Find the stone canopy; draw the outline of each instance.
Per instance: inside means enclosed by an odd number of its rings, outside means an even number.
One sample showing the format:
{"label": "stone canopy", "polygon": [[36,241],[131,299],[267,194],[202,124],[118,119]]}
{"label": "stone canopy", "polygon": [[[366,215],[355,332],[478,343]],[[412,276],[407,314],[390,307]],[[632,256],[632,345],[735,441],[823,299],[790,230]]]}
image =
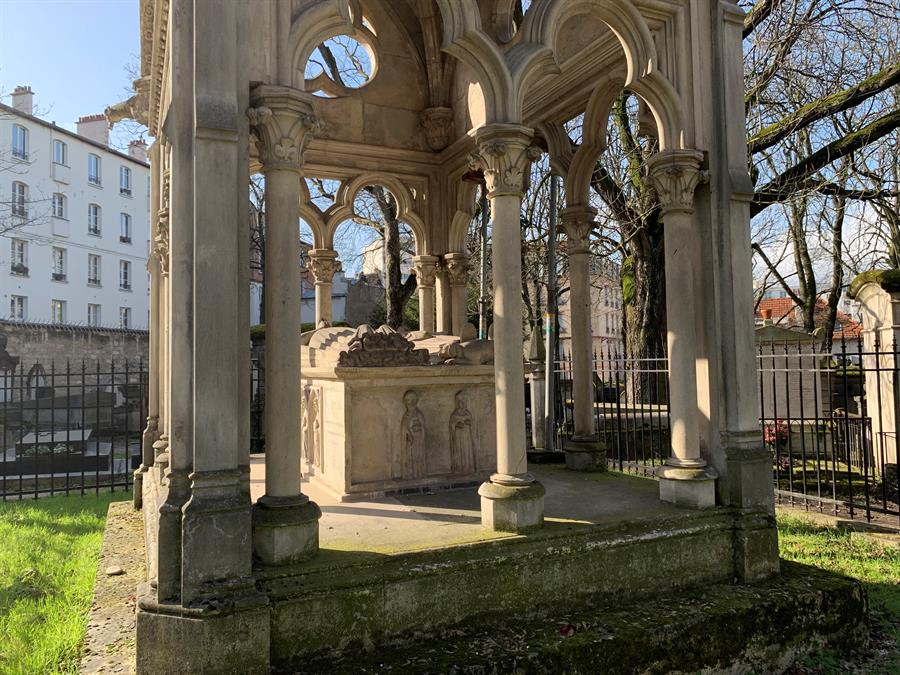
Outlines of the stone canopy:
{"label": "stone canopy", "polygon": [[[568,469],[604,471],[608,462],[597,434],[591,389],[590,242],[599,215],[591,205],[591,182],[606,142],[614,102],[626,89],[640,99],[641,134],[651,140],[647,180],[657,196],[664,226],[671,444],[654,497],[679,507],[711,510],[720,530],[713,558],[727,568],[729,578],[757,580],[777,571],[770,466],[758,427],[754,370],[749,235],[750,179],[747,172],[741,46],[743,13],[734,0],[273,0],[140,0],[141,60],[139,94],[110,112],[146,121],[151,131],[151,258],[149,415],[134,489],[148,532],[148,580],[138,600],[138,669],[142,672],[216,672],[224,661],[245,672],[264,672],[271,663],[286,663],[310,647],[291,640],[286,626],[322,620],[322,631],[341,631],[325,617],[291,615],[290,592],[315,582],[322,510],[304,491],[303,453],[314,433],[320,450],[334,441],[310,416],[311,404],[350,420],[361,409],[370,428],[390,414],[397,430],[363,471],[372,484],[457,472],[479,479],[480,521],[486,532],[526,536],[543,528],[546,488],[529,470],[527,453],[520,213],[532,162],[545,153],[565,189],[559,227],[566,240],[570,278],[573,440],[565,449]],[[374,184],[393,195],[398,219],[412,230],[421,340],[378,329],[319,329],[300,345],[300,218],[312,229],[317,326],[331,324],[331,280],[339,266],[334,233],[354,214],[356,196]],[[265,175],[265,493],[254,499],[250,474],[249,177]],[[493,318],[491,343],[472,342],[467,313],[468,230],[480,191],[490,203]],[[374,372],[387,382],[383,408],[342,398],[354,385],[311,399],[302,380],[312,363]],[[442,357],[478,371],[478,385],[466,393],[462,381],[437,387],[403,376],[429,361],[429,339],[448,344]],[[353,51],[352,69],[329,70],[320,47],[336,40]],[[332,181],[337,186],[330,206],[312,200],[305,178]],[[686,564],[684,586],[702,581],[703,571]],[[582,139],[570,139],[565,124],[582,119]],[[447,451],[429,463],[428,450],[446,440]],[[352,609],[377,614],[374,604]],[[398,621],[396,633],[416,628]],[[501,603],[497,588],[485,593]]]}

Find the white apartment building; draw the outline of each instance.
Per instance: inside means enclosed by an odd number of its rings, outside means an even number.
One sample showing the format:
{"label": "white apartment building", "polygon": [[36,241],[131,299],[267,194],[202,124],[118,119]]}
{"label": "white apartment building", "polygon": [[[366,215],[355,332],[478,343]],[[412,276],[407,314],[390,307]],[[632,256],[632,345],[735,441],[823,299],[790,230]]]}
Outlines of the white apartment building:
{"label": "white apartment building", "polygon": [[149,245],[149,167],[144,143],[132,142],[127,155],[108,147],[108,126],[103,114],[79,118],[76,134],[33,115],[33,93],[29,87],[18,87],[13,91],[11,107],[0,103],[0,298],[0,317],[23,321],[144,329],[148,328],[149,296],[146,267]]}

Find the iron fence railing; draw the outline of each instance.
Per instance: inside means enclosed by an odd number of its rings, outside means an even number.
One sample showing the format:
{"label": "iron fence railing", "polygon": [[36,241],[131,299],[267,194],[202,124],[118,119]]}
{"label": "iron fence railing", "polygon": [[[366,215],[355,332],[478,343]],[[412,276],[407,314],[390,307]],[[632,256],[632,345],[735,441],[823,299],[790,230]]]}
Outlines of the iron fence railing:
{"label": "iron fence railing", "polygon": [[[757,357],[759,419],[764,442],[771,454],[776,498],[780,502],[854,518],[900,518],[900,477],[897,469],[900,428],[900,355],[896,343],[885,349],[875,339],[868,348],[856,338],[841,338],[831,353],[823,353],[819,341],[778,342],[759,346]],[[642,475],[654,475],[656,467],[667,459],[669,442],[668,377],[665,357],[628,358],[613,350],[601,349],[594,356],[594,408],[598,441],[604,442],[610,467]],[[557,362],[556,447],[560,449],[573,432],[572,363],[567,357]]]}
{"label": "iron fence railing", "polygon": [[9,500],[65,494],[123,490],[131,490],[133,471],[141,462],[141,439],[147,416],[147,365],[140,361],[63,363],[21,363],[11,370],[0,371],[0,497]]}

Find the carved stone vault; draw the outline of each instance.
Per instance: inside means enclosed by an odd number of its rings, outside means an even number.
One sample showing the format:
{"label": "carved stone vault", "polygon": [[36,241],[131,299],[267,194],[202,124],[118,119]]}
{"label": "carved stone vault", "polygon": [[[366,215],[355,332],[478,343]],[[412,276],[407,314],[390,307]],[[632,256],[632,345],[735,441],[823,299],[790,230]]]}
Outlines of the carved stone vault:
{"label": "carved stone vault", "polygon": [[[151,577],[141,596],[138,629],[139,669],[176,671],[150,647],[156,635],[190,656],[183,668],[210,669],[212,661],[191,649],[192,638],[228,642],[230,653],[257,666],[268,663],[269,601],[257,582],[260,569],[291,568],[318,552],[320,508],[300,489],[301,406],[308,419],[311,393],[301,391],[297,222],[303,217],[313,231],[318,320],[330,321],[330,280],[338,264],[333,250],[336,227],[353,215],[354,199],[365,185],[384,185],[396,198],[399,218],[414,232],[423,331],[462,336],[465,326],[466,231],[474,215],[477,175],[486,183],[493,221],[494,363],[497,470],[480,488],[483,524],[495,530],[531,531],[543,522],[544,488],[528,471],[526,453],[519,213],[530,164],[544,152],[564,183],[566,207],[561,228],[570,239],[575,415],[571,468],[598,467],[590,389],[589,258],[585,244],[595,216],[587,196],[596,162],[607,146],[607,122],[615,99],[626,88],[638,96],[659,151],[648,160],[649,180],[660,199],[665,231],[672,431],[671,457],[660,474],[660,499],[693,507],[728,507],[759,516],[772,508],[768,463],[757,429],[749,258],[749,199],[742,89],[742,11],[729,0],[533,0],[517,25],[512,0],[141,0],[141,73],[139,94],[112,111],[147,123],[156,141],[150,151],[152,170],[151,344],[150,409],[141,468],[136,472],[136,498],[145,502]],[[266,495],[251,504],[249,482],[249,210],[247,184],[252,171],[266,178]],[[741,578],[763,576],[778,567],[772,556],[773,524],[764,516],[744,533]],[[328,40],[340,40],[358,50],[359,71],[336,79],[314,64]],[[335,203],[323,210],[310,199],[306,176],[339,182]],[[574,146],[563,124],[583,114],[583,141]],[[470,454],[467,427],[454,445],[461,458]],[[468,418],[463,400],[456,414],[460,430]]]}

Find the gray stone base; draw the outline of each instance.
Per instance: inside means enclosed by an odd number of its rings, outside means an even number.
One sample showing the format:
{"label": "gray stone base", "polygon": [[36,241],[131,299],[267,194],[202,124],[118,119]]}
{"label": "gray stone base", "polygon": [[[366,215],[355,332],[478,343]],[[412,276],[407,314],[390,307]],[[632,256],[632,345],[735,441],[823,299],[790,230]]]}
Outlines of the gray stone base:
{"label": "gray stone base", "polygon": [[572,438],[565,443],[563,449],[565,453],[566,468],[570,470],[579,471],[602,472],[607,470],[607,457],[605,447],[600,443],[591,439],[584,439]]}
{"label": "gray stone base", "polygon": [[753,586],[714,585],[687,591],[658,595],[636,602],[569,604],[551,614],[535,617],[516,615],[481,623],[467,622],[442,634],[415,633],[414,638],[368,650],[359,649],[302,660],[303,673],[327,675],[428,672],[516,673],[523,675],[557,673],[783,673],[800,657],[826,644],[848,652],[848,666],[853,660],[852,651],[866,644],[866,597],[858,581],[795,563],[785,563],[785,573],[765,583]]}
{"label": "gray stone base", "polygon": [[[136,622],[137,630],[136,648],[137,675],[194,675],[198,673],[269,673],[270,635],[270,609],[264,605],[238,610],[221,609],[208,613],[183,610],[181,614],[165,610],[151,611],[139,605]],[[149,585],[142,590],[149,592]]]}
{"label": "gray stone base", "polygon": [[315,556],[319,549],[319,522],[321,511],[317,504],[307,498],[284,500],[264,496],[258,500],[253,509],[253,540],[254,556],[257,561],[267,565],[286,565],[298,563]]}
{"label": "gray stone base", "polygon": [[715,485],[716,473],[709,468],[701,469],[687,469],[663,465],[658,471],[660,497],[661,501],[672,503],[676,505],[702,509],[715,507],[716,502]]}
{"label": "gray stone base", "polygon": [[543,525],[545,488],[537,481],[525,482],[513,485],[497,482],[493,479],[482,484],[478,492],[481,498],[481,517],[483,526],[494,531],[520,533],[539,528]]}

